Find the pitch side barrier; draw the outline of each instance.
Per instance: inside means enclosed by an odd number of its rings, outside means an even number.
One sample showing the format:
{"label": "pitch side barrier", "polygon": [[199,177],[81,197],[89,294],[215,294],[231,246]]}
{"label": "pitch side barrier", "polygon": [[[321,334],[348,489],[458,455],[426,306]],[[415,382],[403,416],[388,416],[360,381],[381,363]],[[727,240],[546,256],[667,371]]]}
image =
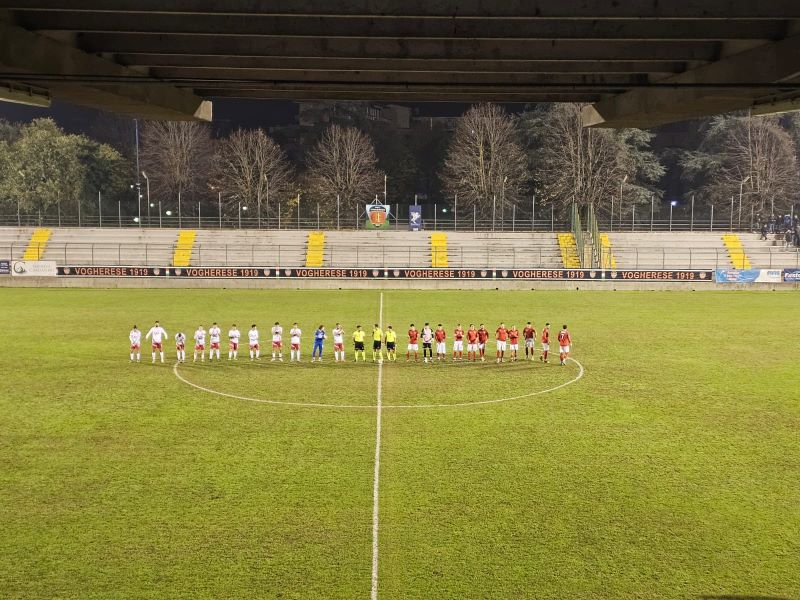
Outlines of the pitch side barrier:
{"label": "pitch side barrier", "polygon": [[356,268],[208,267],[139,266],[135,265],[58,265],[53,261],[0,261],[0,287],[181,288],[218,288],[355,289],[554,289],[641,290],[800,289],[800,269],[744,270],[723,269],[713,270],[674,269],[668,270],[600,269],[471,269],[449,268]]}
{"label": "pitch side barrier", "polygon": [[428,268],[422,269],[406,268],[384,269],[322,268],[211,267],[180,267],[100,266],[56,266],[55,276],[62,278],[161,278],[216,279],[317,280],[321,279],[336,280],[495,280],[548,281],[649,281],[714,282],[714,270],[601,270],[567,269],[469,269]]}

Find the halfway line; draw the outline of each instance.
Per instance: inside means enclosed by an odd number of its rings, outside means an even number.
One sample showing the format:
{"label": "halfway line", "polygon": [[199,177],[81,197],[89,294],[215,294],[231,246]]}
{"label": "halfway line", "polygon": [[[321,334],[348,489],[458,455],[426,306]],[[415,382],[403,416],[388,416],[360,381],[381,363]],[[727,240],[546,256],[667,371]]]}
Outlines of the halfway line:
{"label": "halfway line", "polygon": [[[381,357],[378,367],[376,419],[376,438],[374,472],[373,497],[372,538],[372,567],[371,590],[371,600],[377,600],[378,596],[378,546],[379,524],[379,483],[380,461],[381,435],[382,397],[382,372],[383,362]],[[379,327],[382,331],[383,299],[383,291],[380,295],[379,322]]]}

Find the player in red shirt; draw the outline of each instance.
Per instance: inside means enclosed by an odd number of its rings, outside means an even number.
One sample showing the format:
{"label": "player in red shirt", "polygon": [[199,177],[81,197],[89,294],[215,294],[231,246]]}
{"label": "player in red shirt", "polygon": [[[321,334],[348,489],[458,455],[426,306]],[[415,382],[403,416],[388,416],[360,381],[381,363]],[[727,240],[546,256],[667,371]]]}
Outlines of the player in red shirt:
{"label": "player in red shirt", "polygon": [[534,360],[534,350],[536,334],[536,330],[532,326],[529,321],[523,331],[523,336],[525,340],[525,352],[526,360]]}
{"label": "player in red shirt", "polygon": [[568,331],[566,323],[558,334],[558,340],[560,348],[560,362],[561,366],[564,366],[569,355],[570,350],[571,338],[570,334]]}
{"label": "player in red shirt", "polygon": [[466,333],[467,339],[468,360],[472,362],[476,360],[478,345],[477,341],[478,339],[478,332],[476,329],[474,324],[470,324],[469,328]]}
{"label": "player in red shirt", "polygon": [[408,345],[406,358],[406,362],[409,362],[411,353],[412,351],[414,355],[414,362],[418,362],[418,341],[419,333],[412,322],[408,331],[408,336],[409,340]]}
{"label": "player in red shirt", "polygon": [[546,324],[542,331],[541,336],[542,351],[542,355],[540,355],[540,361],[546,363],[548,362],[549,346],[549,328],[550,324],[546,322]]}
{"label": "player in red shirt", "polygon": [[464,331],[461,324],[457,324],[456,328],[454,331],[453,359],[454,361],[458,360],[459,361],[463,361],[463,343]]}
{"label": "player in red shirt", "polygon": [[482,362],[485,361],[485,347],[488,340],[489,334],[487,329],[486,331],[484,324],[481,324],[477,332],[478,338],[478,345],[479,355]]}
{"label": "player in red shirt", "polygon": [[508,331],[502,322],[496,331],[496,362],[498,363],[504,362],[504,358],[507,345],[508,335]]}
{"label": "player in red shirt", "polygon": [[446,361],[446,343],[445,345],[446,334],[443,328],[442,324],[438,324],[436,331],[435,329],[434,335],[436,342],[437,357],[437,361]]}
{"label": "player in red shirt", "polygon": [[510,359],[511,362],[515,362],[517,361],[520,332],[515,325],[512,325],[508,332],[509,341]]}

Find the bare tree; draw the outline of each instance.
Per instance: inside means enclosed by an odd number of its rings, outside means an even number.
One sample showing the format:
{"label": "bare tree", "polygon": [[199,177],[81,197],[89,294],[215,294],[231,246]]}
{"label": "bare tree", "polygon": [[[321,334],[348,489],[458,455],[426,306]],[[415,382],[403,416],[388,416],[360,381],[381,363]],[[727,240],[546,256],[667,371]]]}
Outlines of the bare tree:
{"label": "bare tree", "polygon": [[294,175],[293,170],[280,146],[261,129],[245,130],[240,129],[221,142],[215,157],[215,166],[214,187],[220,190],[227,204],[239,201],[259,208],[264,205],[263,214],[269,218],[270,198],[287,199],[294,190]]}
{"label": "bare tree", "polygon": [[319,141],[309,155],[306,181],[309,193],[320,203],[321,213],[329,215],[334,213],[338,196],[343,210],[373,199],[378,191],[382,189],[383,174],[377,167],[377,159],[372,141],[366,134],[356,128],[333,125],[324,131]]}
{"label": "bare tree", "polygon": [[141,132],[141,165],[150,178],[152,193],[165,199],[174,200],[181,194],[199,194],[207,191],[207,182],[213,154],[213,146],[208,125],[191,121],[169,122],[150,121],[143,124]]}
{"label": "bare tree", "polygon": [[[643,201],[656,191],[653,185],[664,175],[664,168],[649,149],[651,134],[638,129],[614,130],[584,128],[581,118],[582,104],[566,103],[542,106],[524,115],[522,119],[536,181],[536,190],[542,200],[563,208],[574,202],[580,205],[593,205],[598,214],[609,214],[612,197],[618,196],[623,185],[627,212],[634,203]],[[622,208],[618,197],[615,212]]]}
{"label": "bare tree", "polygon": [[[797,150],[791,136],[781,125],[779,118],[774,116],[758,117],[748,115],[721,116],[712,119],[698,151],[685,153],[681,161],[685,175],[695,186],[699,196],[707,205],[715,205],[722,214],[730,213],[732,203],[737,219],[741,216],[749,221],[751,212],[765,214],[769,213],[773,207],[777,211],[788,210],[800,190]],[[739,207],[740,191],[742,203]]]}
{"label": "bare tree", "polygon": [[492,104],[480,104],[469,109],[459,121],[447,155],[441,177],[446,192],[452,196],[458,195],[459,206],[469,209],[475,206],[480,217],[486,218],[496,213],[497,218],[502,218],[506,205],[513,203],[525,193],[530,178],[526,156],[518,140],[516,121],[499,106]]}

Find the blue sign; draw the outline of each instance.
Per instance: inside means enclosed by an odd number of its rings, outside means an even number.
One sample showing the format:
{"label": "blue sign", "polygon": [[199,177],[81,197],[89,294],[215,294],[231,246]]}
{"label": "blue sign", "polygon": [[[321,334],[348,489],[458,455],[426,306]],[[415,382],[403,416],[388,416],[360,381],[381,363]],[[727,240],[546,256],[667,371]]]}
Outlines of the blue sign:
{"label": "blue sign", "polygon": [[741,270],[735,269],[716,269],[716,283],[752,283],[756,282],[762,270],[756,269]]}
{"label": "blue sign", "polygon": [[11,271],[11,265],[9,260],[0,260],[0,275],[10,275]]}
{"label": "blue sign", "polygon": [[783,271],[784,281],[789,282],[800,283],[800,269],[786,269]]}
{"label": "blue sign", "polygon": [[422,213],[422,209],[420,205],[409,205],[409,230],[414,231],[420,231],[423,226]]}

